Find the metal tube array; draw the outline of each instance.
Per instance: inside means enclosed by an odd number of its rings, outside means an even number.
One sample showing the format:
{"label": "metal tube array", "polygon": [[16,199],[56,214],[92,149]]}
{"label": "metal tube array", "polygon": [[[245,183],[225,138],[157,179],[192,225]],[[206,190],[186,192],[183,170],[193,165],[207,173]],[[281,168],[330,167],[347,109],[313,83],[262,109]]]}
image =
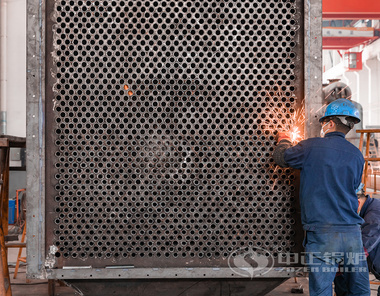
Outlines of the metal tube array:
{"label": "metal tube array", "polygon": [[51,182],[47,184],[49,220],[47,224],[47,245],[54,244],[58,249],[56,256],[59,262],[97,262],[100,266],[109,262],[137,262],[148,267],[152,258],[164,266],[183,266],[183,261],[190,262],[187,266],[223,262],[238,247],[257,246],[267,249],[276,259],[280,253],[293,251],[301,246],[295,240],[295,177],[293,171],[276,167],[271,157],[274,143],[274,130],[287,130],[294,122],[294,115],[302,101],[302,51],[296,46],[300,39],[301,1],[284,0],[138,1],[56,1],[51,7],[51,75],[48,86],[53,90],[47,114],[53,124],[47,143],[52,175]]}

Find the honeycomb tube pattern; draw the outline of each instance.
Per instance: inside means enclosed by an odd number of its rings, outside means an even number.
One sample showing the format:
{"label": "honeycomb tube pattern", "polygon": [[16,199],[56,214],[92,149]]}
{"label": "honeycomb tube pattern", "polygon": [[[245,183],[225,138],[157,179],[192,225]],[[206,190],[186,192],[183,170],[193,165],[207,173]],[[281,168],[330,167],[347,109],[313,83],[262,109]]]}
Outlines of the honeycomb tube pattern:
{"label": "honeycomb tube pattern", "polygon": [[294,172],[277,168],[271,158],[274,142],[274,130],[289,128],[300,100],[300,85],[302,78],[297,76],[297,68],[302,67],[302,58],[297,54],[296,42],[300,32],[298,3],[291,0],[266,0],[92,1],[55,0],[50,14],[52,43],[51,97],[48,104],[52,105],[51,146],[52,193],[46,231],[52,234],[47,243],[57,246],[56,258],[63,262],[133,263],[139,266],[149,266],[149,262],[157,262],[162,266],[193,266],[223,264],[228,256],[238,247],[255,246],[265,248],[276,258],[281,253],[292,251],[295,246]]}

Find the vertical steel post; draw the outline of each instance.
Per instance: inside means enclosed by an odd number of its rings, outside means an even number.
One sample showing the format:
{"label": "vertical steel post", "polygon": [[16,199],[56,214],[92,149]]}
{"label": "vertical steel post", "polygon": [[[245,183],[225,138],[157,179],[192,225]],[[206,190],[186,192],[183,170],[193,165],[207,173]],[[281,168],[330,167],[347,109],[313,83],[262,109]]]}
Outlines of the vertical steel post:
{"label": "vertical steel post", "polygon": [[322,98],[323,91],[322,90],[322,1],[318,0],[306,0],[304,3],[305,24],[304,29],[305,40],[304,45],[305,67],[305,114],[306,118],[305,127],[305,137],[314,137],[319,135],[320,127],[318,120],[321,116]]}
{"label": "vertical steel post", "polygon": [[27,200],[27,239],[28,243],[27,254],[28,261],[27,274],[33,274],[32,278],[43,277],[45,248],[44,244],[45,236],[45,200],[44,185],[45,175],[44,164],[45,160],[44,129],[44,102],[45,98],[44,91],[45,67],[44,63],[45,59],[45,1],[41,0],[29,0],[27,3],[27,132],[27,188],[28,194],[31,198]]}

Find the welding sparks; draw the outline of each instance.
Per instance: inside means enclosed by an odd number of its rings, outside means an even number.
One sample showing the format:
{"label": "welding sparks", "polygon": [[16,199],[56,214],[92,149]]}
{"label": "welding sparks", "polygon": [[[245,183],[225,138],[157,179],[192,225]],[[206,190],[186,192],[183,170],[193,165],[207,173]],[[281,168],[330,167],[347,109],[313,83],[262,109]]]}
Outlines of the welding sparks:
{"label": "welding sparks", "polygon": [[306,117],[305,116],[305,112],[304,105],[303,107],[297,110],[292,115],[289,119],[288,124],[284,130],[281,131],[284,132],[288,133],[291,139],[291,142],[296,144],[297,143],[302,140],[303,140],[303,134],[300,128],[304,125]]}
{"label": "welding sparks", "polygon": [[[298,109],[293,113],[289,116],[283,116],[290,111],[282,106],[276,107],[273,102],[275,101],[273,95],[267,90],[267,94],[269,98],[273,101],[270,105],[271,109],[266,110],[269,114],[265,121],[267,128],[265,129],[275,134],[276,131],[288,133],[291,139],[292,143],[297,143],[303,139],[302,127],[304,124],[306,119],[304,106]],[[282,96],[284,95],[281,91],[277,91],[274,96]]]}
{"label": "welding sparks", "polygon": [[287,132],[290,137],[291,142],[295,144],[302,140],[303,140],[303,135],[300,129],[300,125],[301,127],[305,121],[305,117],[303,116],[298,116],[300,112],[297,115],[297,112],[296,112],[293,117],[289,125],[289,129],[281,131],[283,132]]}
{"label": "welding sparks", "polygon": [[301,140],[303,139],[303,138],[299,129],[299,127],[295,126],[293,127],[289,130],[289,131],[291,138],[292,143],[297,143]]}

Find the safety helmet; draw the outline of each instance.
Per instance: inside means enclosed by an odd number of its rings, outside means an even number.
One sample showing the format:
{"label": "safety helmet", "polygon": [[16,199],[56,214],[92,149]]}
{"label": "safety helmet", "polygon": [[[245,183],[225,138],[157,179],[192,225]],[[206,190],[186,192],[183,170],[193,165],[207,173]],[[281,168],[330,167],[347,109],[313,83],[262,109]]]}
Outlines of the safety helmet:
{"label": "safety helmet", "polygon": [[348,120],[346,121],[351,121],[355,124],[359,123],[361,121],[359,115],[359,111],[351,101],[347,99],[340,98],[330,103],[326,108],[324,116],[319,119],[319,122],[323,122],[327,117],[336,116],[340,117],[344,117]]}

